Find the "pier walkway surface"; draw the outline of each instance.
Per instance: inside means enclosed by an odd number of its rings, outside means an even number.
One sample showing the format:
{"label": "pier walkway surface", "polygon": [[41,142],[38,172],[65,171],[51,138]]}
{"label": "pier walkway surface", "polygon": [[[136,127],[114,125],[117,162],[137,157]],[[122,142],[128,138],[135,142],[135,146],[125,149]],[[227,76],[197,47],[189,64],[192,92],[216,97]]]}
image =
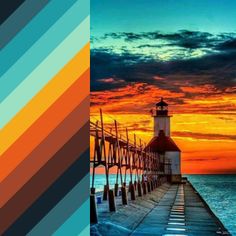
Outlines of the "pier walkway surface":
{"label": "pier walkway surface", "polygon": [[98,209],[99,223],[91,227],[91,235],[108,236],[113,235],[152,236],[150,235],[171,236],[200,236],[223,235],[230,235],[223,225],[189,182],[184,183],[186,184],[165,184],[154,191],[134,201],[129,201],[129,206],[122,206],[119,199],[116,200],[117,204],[117,212],[109,213],[102,204]]}
{"label": "pier walkway surface", "polygon": [[222,226],[218,220],[207,207],[198,194],[192,187],[188,182],[186,185],[181,184],[177,185],[172,185],[156,207],[145,217],[139,225],[133,232],[131,235],[136,236],[154,235],[177,236],[190,236],[194,235],[196,236],[203,235],[201,236],[220,235],[230,235]]}

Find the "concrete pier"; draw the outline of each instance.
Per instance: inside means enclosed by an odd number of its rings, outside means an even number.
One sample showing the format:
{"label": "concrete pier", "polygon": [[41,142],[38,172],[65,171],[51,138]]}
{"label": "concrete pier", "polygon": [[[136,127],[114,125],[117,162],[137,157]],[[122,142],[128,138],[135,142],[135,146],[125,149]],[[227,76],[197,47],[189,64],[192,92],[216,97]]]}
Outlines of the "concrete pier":
{"label": "concrete pier", "polygon": [[108,212],[107,206],[103,204],[98,205],[98,217],[99,223],[92,226],[91,229],[91,235],[124,235],[143,236],[147,235],[174,236],[197,236],[230,235],[218,218],[214,214],[205,202],[189,182],[178,184],[164,184],[153,191],[141,197],[137,197],[135,201],[128,201],[128,206],[123,206],[120,198],[116,198],[117,211],[112,213]]}

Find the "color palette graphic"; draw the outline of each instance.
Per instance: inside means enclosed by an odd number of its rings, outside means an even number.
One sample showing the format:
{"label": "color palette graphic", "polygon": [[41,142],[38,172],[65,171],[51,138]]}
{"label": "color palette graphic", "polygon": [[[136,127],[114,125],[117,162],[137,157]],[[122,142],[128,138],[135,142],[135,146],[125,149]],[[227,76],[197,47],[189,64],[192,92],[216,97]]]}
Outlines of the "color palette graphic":
{"label": "color palette graphic", "polygon": [[30,0],[16,1],[5,1],[1,10],[0,41],[0,191],[0,235],[89,235],[89,127],[90,51],[89,40],[90,8],[88,0]]}

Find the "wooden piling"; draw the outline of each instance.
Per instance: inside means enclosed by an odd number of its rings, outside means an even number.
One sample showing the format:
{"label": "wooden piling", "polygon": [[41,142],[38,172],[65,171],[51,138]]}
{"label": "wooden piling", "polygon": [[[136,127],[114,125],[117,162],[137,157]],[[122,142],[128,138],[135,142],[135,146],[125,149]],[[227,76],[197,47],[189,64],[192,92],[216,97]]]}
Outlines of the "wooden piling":
{"label": "wooden piling", "polygon": [[142,195],[142,190],[140,181],[139,180],[137,186],[138,192],[138,196],[141,197]]}
{"label": "wooden piling", "polygon": [[144,180],[142,184],[143,190],[143,194],[146,195],[147,194],[147,190],[146,183]]}
{"label": "wooden piling", "polygon": [[109,189],[107,185],[104,185],[103,198],[104,201],[106,201],[108,197],[108,191]]}
{"label": "wooden piling", "polygon": [[91,194],[95,194],[95,188],[93,187],[92,186],[90,190]]}
{"label": "wooden piling", "polygon": [[116,198],[118,195],[118,183],[116,183],[114,189]]}
{"label": "wooden piling", "polygon": [[134,184],[131,183],[130,186],[130,188],[131,200],[135,200],[136,199],[135,192],[135,188]]}
{"label": "wooden piling", "polygon": [[96,198],[95,194],[90,194],[90,223],[91,223],[95,224],[98,223],[97,209],[96,202]]}
{"label": "wooden piling", "polygon": [[112,212],[116,211],[115,199],[114,192],[113,190],[109,190],[109,210]]}
{"label": "wooden piling", "polygon": [[128,204],[127,197],[126,187],[124,186],[121,187],[122,197],[122,203],[123,205],[127,205]]}
{"label": "wooden piling", "polygon": [[148,179],[147,184],[147,189],[150,194],[151,190],[150,181]]}

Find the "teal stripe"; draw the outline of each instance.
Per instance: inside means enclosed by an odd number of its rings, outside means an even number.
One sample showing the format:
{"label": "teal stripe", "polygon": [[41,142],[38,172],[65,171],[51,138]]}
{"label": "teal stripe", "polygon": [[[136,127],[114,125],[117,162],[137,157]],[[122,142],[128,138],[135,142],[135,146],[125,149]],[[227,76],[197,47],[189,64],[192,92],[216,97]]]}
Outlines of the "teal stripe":
{"label": "teal stripe", "polygon": [[89,41],[89,15],[59,46],[28,76],[1,104],[0,105],[0,127],[2,127],[14,117],[27,103],[30,100],[47,84],[49,80],[57,74]]}
{"label": "teal stripe", "polygon": [[89,213],[90,215],[89,207],[90,203],[88,199],[89,197],[89,174],[87,174],[59,203],[26,235],[30,236],[43,235],[59,235],[77,235],[89,224],[90,220]]}
{"label": "teal stripe", "polygon": [[78,236],[89,236],[90,234],[90,223],[84,230],[77,235]]}
{"label": "teal stripe", "polygon": [[25,52],[35,41],[39,39],[44,32],[61,17],[61,15],[77,0],[51,0],[45,8],[35,17],[31,20],[29,24],[12,39],[10,43],[5,46],[1,51],[0,56],[0,76],[9,69],[10,66],[15,63],[16,60],[25,53]]}
{"label": "teal stripe", "polygon": [[55,233],[51,234],[54,236],[63,236],[68,235],[73,236],[82,235],[89,235],[90,231],[89,227],[90,225],[90,201],[88,200],[68,219]]}
{"label": "teal stripe", "polygon": [[26,0],[19,8],[18,7],[14,13],[1,25],[0,26],[0,49],[4,47],[24,26],[38,13],[39,13],[42,8],[50,1],[48,0],[40,0],[34,1],[36,0]]}
{"label": "teal stripe", "polygon": [[88,0],[80,0],[73,5],[44,35],[14,64],[2,77],[0,80],[0,102],[10,94],[10,92],[14,90],[35,68],[49,53],[57,47],[60,42],[64,40],[66,36],[73,31],[75,27],[81,23],[89,14],[89,5]]}

